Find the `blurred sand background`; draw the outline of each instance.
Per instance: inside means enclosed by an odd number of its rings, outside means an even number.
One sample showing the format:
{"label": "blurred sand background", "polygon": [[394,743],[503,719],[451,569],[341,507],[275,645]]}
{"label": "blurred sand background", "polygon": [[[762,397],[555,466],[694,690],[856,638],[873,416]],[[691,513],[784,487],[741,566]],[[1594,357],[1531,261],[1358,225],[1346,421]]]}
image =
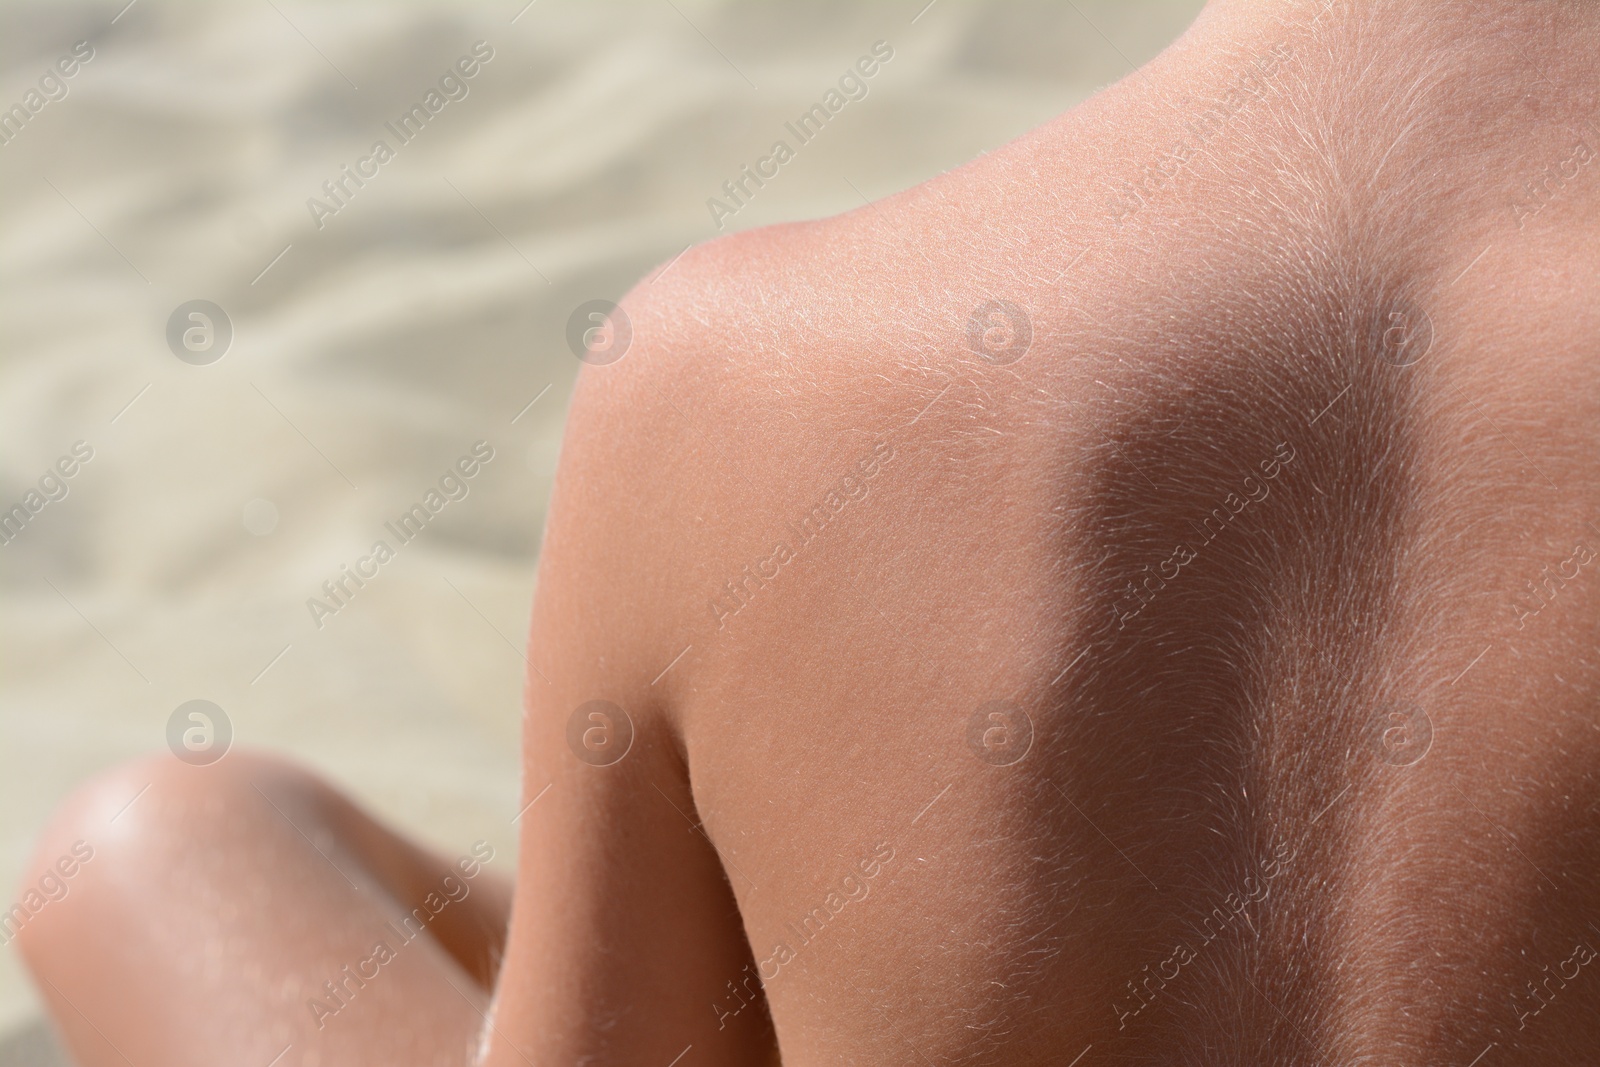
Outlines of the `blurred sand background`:
{"label": "blurred sand background", "polygon": [[[31,841],[50,811],[80,781],[122,759],[161,748],[176,705],[200,697],[224,708],[238,743],[282,749],[320,770],[388,820],[453,853],[480,837],[513,854],[523,633],[565,409],[578,364],[563,342],[568,314],[589,298],[617,298],[647,271],[717,232],[705,204],[880,39],[895,49],[862,100],[851,103],[729,222],[729,230],[839,212],[914,184],[1006,142],[1150,59],[1189,24],[1200,0],[922,0],[769,2],[516,0],[479,4],[111,2],[7,4],[0,13],[0,107],[10,108],[80,39],[95,55],[0,151],[5,211],[0,223],[0,510],[12,506],[80,439],[95,456],[0,554],[0,906],[9,907]],[[477,440],[491,441],[496,457],[453,504],[318,630],[305,601],[359,556]],[[386,130],[480,39],[494,59],[319,230],[305,203]],[[0,949],[0,1047],[0,1064],[45,1062],[36,1000],[12,945]],[[167,349],[166,320],[179,304],[200,297],[223,307],[234,337],[220,362],[190,366]]]}

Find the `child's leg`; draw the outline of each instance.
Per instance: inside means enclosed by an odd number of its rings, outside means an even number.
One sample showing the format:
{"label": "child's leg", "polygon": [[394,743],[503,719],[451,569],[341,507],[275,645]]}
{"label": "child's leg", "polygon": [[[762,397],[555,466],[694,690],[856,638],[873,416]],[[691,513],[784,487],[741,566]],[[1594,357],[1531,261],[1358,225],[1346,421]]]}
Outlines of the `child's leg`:
{"label": "child's leg", "polygon": [[468,1065],[482,1028],[509,910],[509,883],[470,859],[464,866],[439,859],[381,827],[323,782],[281,760],[237,751],[211,767],[190,767],[168,757],[141,761],[113,770],[70,798],[45,832],[23,889],[46,887],[37,912],[6,916],[5,935],[15,934],[66,1043],[82,1067],[372,1065]]}

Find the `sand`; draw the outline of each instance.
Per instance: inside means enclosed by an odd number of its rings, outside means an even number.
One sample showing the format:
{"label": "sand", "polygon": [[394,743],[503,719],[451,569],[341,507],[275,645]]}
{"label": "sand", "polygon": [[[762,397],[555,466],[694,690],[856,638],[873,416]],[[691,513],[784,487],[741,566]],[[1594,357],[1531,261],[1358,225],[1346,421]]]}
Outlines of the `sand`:
{"label": "sand", "polygon": [[[1146,61],[1185,27],[1198,3],[1012,2],[663,3],[299,4],[116,3],[8,5],[0,34],[0,108],[19,102],[79,40],[94,52],[0,151],[8,209],[0,220],[0,326],[5,338],[0,411],[0,509],[19,502],[80,441],[94,453],[0,552],[0,886],[9,899],[42,821],[75,784],[122,759],[163,748],[174,708],[199,698],[223,708],[237,743],[282,749],[327,774],[388,820],[450,851],[479,837],[513,850],[522,639],[563,416],[578,364],[563,342],[567,315],[584,300],[617,297],[648,270],[718,232],[706,203],[881,40],[895,53],[837,118],[724,225],[728,230],[835,213],[906,187],[1000,145]],[[480,440],[495,456],[416,539],[402,545],[384,529]],[[225,355],[207,364],[184,362],[168,347],[167,320],[180,305],[201,298],[222,307],[233,329]],[[481,41],[492,54],[405,144],[386,129]],[[0,1034],[30,1025],[39,1008],[13,947],[0,948]],[[384,538],[396,554],[335,612],[313,613],[306,602]],[[380,138],[394,155],[335,202],[321,186],[368,157]],[[0,1062],[39,1063],[42,1052],[11,1049]]]}

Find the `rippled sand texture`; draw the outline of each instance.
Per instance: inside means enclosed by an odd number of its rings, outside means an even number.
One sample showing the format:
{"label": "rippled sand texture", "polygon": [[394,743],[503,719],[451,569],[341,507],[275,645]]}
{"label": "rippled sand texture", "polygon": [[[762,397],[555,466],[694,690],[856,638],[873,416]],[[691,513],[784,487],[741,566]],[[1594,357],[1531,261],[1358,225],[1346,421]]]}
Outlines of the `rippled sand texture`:
{"label": "rippled sand texture", "polygon": [[[3,107],[22,102],[56,60],[86,39],[94,54],[0,151],[7,210],[0,217],[0,509],[18,502],[80,440],[94,455],[0,552],[0,871],[6,904],[39,824],[75,782],[129,755],[162,748],[173,709],[198,697],[222,706],[239,742],[285,749],[329,774],[386,817],[451,851],[479,837],[513,852],[523,631],[565,406],[578,365],[563,341],[567,317],[583,300],[617,297],[648,270],[717,232],[706,203],[880,39],[895,50],[867,87],[726,226],[730,229],[836,213],[908,186],[1000,145],[1150,58],[1190,21],[1198,3],[1022,2],[745,3],[545,0],[477,5],[117,3],[9,5],[0,17]],[[384,529],[479,440],[491,443],[494,458],[413,542],[400,546]],[[229,351],[212,365],[183,363],[167,348],[167,317],[192,298],[220,304],[234,327]],[[481,40],[494,54],[406,145],[385,130]],[[382,537],[397,554],[318,629],[305,602]],[[318,228],[305,202],[382,137],[395,153]],[[37,1013],[12,947],[0,948],[0,1032]]]}

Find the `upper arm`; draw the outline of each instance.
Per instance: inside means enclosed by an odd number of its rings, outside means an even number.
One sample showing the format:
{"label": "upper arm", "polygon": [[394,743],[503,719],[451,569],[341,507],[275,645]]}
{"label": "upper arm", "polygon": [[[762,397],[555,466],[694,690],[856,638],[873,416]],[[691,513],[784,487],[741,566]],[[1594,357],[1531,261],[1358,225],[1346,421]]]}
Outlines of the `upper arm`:
{"label": "upper arm", "polygon": [[696,1064],[760,1063],[773,1044],[764,1011],[723,1022],[714,1007],[751,959],[733,892],[711,841],[700,828],[668,684],[656,684],[662,670],[683,648],[682,598],[676,592],[687,546],[670,537],[692,520],[674,472],[697,469],[697,440],[660,380],[679,348],[694,341],[678,332],[679,315],[637,297],[624,303],[634,322],[634,341],[625,358],[606,366],[586,367],[575,395],[543,548],[530,637],[524,732],[524,790],[516,900],[487,1063],[584,1062],[667,1064],[693,1044]]}

